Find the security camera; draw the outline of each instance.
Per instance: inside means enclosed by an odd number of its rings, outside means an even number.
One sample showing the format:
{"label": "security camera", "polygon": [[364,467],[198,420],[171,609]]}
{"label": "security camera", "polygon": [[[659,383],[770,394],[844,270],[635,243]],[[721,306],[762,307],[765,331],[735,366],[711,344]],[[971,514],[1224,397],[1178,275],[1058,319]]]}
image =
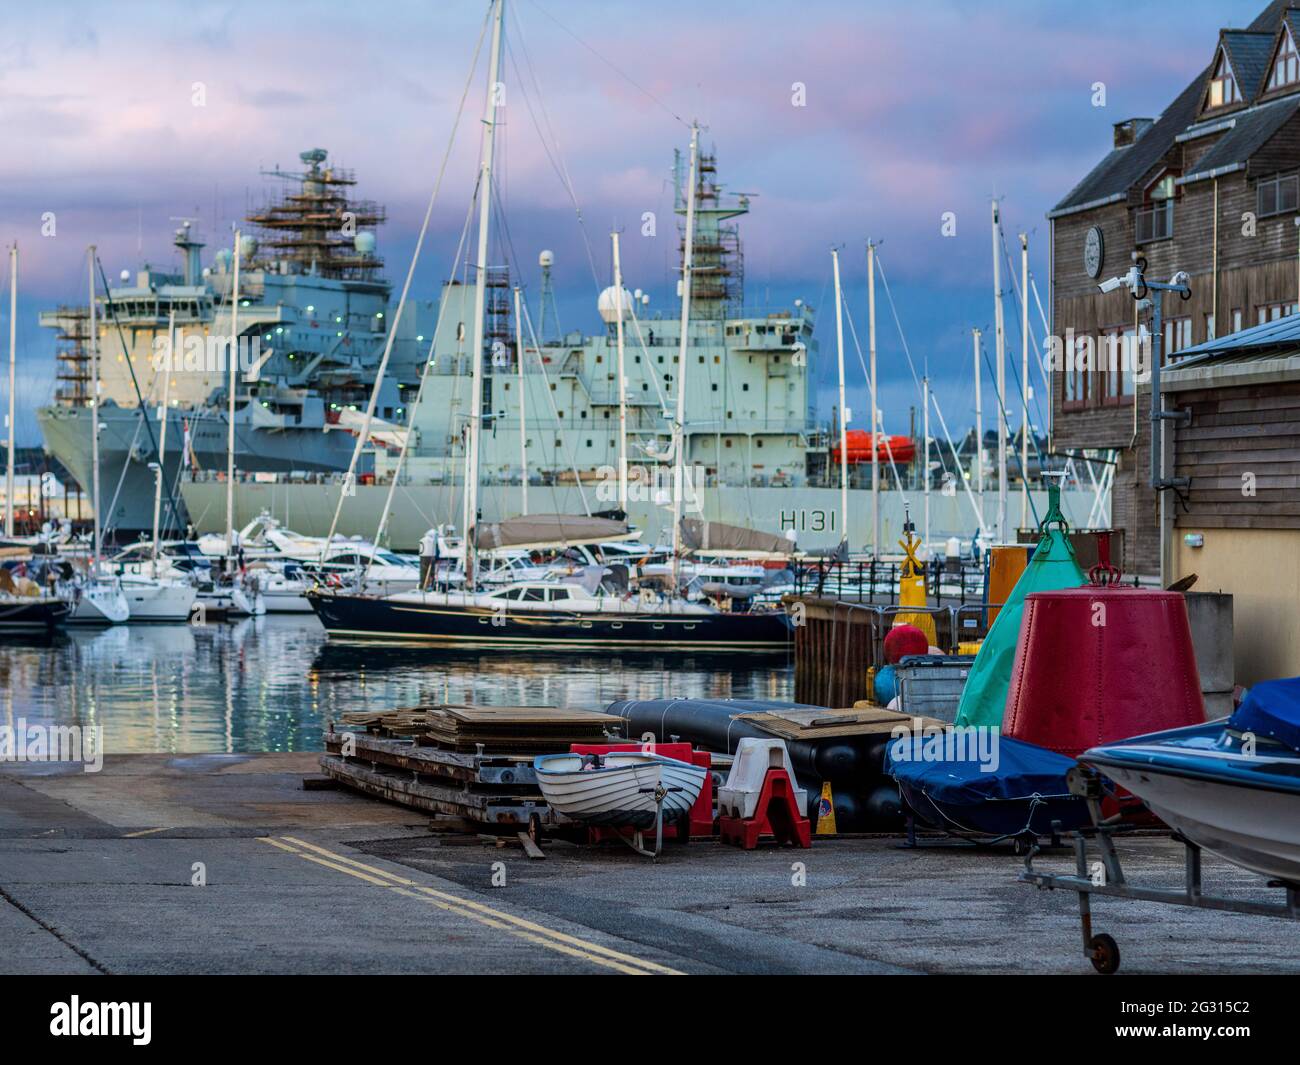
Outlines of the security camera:
{"label": "security camera", "polygon": [[1105,294],[1116,291],[1125,285],[1125,278],[1116,276],[1099,283],[1098,287],[1101,293]]}
{"label": "security camera", "polygon": [[1190,283],[1190,275],[1185,271],[1180,270],[1175,273],[1171,279],[1171,284],[1176,285],[1186,285]]}

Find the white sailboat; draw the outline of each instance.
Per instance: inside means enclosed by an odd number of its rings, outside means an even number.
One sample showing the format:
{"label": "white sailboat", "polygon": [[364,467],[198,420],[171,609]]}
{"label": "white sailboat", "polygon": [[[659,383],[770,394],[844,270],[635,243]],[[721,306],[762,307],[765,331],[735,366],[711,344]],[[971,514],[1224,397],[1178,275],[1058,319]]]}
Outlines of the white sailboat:
{"label": "white sailboat", "polygon": [[[91,246],[88,252],[90,315],[89,337],[91,370],[92,444],[92,504],[95,514],[92,551],[85,578],[74,585],[71,607],[66,623],[78,625],[107,625],[127,621],[130,614],[129,604],[118,581],[101,575],[102,536],[100,513],[98,436],[99,396],[100,392],[98,352],[95,318],[95,247]],[[16,246],[12,262],[16,284]],[[13,289],[17,284],[11,286],[11,324],[12,320]]]}

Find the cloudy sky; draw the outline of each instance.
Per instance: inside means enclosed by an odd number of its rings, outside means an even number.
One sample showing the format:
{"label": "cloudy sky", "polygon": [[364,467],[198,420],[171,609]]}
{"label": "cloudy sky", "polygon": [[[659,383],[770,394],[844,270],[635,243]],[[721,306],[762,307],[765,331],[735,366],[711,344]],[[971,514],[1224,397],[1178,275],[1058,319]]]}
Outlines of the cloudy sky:
{"label": "cloudy sky", "polygon": [[[536,251],[553,248],[562,325],[594,330],[596,285],[609,283],[609,230],[623,229],[625,276],[671,314],[675,244],[669,179],[673,149],[686,146],[690,119],[700,120],[726,186],[754,195],[744,228],[746,305],[787,304],[798,296],[825,311],[818,328],[825,368],[834,371],[829,248],[841,244],[849,309],[866,344],[866,239],[876,240],[914,359],[927,360],[950,426],[970,424],[970,328],[993,321],[989,197],[1000,197],[1009,247],[1026,230],[1042,298],[1047,299],[1046,211],[1108,150],[1113,121],[1158,113],[1211,58],[1219,27],[1246,25],[1264,4],[1181,0],[1174,19],[1168,3],[991,0],[929,3],[736,0],[621,3],[610,0],[514,0],[508,31],[507,96],[500,160],[502,200],[526,287],[536,293]],[[172,216],[195,216],[213,246],[278,184],[260,171],[295,166],[301,149],[319,146],[358,174],[361,194],[388,206],[379,245],[397,282],[406,268],[484,20],[487,0],[239,0],[185,3],[47,1],[8,8],[0,58],[0,239],[20,246],[20,444],[38,439],[31,412],[52,390],[52,341],[35,323],[39,308],[86,298],[85,247],[97,243],[110,276],[145,261],[170,268]],[[432,295],[451,265],[475,167],[484,64],[482,60],[417,278],[421,294]],[[877,309],[885,428],[902,433],[917,397],[883,290]],[[654,239],[639,233],[646,210],[662,220]],[[956,236],[940,233],[945,211],[956,215]],[[57,219],[54,237],[40,234],[46,211]],[[1105,85],[1105,106],[1093,105],[1096,82]],[[804,107],[792,100],[795,82],[805,86]]]}

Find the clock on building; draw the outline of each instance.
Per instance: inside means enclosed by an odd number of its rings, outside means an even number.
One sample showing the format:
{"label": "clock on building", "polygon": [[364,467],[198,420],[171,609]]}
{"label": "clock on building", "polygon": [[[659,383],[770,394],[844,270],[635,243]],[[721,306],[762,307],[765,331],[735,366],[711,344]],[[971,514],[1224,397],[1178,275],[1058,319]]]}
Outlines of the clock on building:
{"label": "clock on building", "polygon": [[1103,234],[1100,227],[1094,226],[1087,231],[1084,244],[1083,261],[1085,270],[1090,277],[1095,279],[1099,276],[1103,266],[1104,248]]}

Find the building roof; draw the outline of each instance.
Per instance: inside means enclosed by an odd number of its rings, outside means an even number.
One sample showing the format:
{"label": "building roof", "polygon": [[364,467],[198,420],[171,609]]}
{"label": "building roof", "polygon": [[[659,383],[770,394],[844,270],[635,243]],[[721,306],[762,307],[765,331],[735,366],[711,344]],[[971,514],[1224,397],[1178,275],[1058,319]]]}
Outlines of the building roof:
{"label": "building roof", "polygon": [[1177,183],[1183,185],[1203,180],[1244,167],[1252,155],[1262,147],[1300,108],[1300,95],[1292,95],[1255,106],[1226,118],[1224,124],[1231,123],[1230,128],[1196,164],[1195,171],[1178,179]]}
{"label": "building roof", "polygon": [[[1133,144],[1111,150],[1048,214],[1047,218],[1054,218],[1124,199],[1130,188],[1144,177],[1173,147],[1182,133],[1196,123],[1213,63],[1199,73],[1152,125],[1139,134]],[[1293,19],[1292,0],[1273,0],[1245,30],[1225,30],[1220,35],[1244,98],[1252,103],[1265,81],[1274,38],[1283,18]],[[1254,151],[1276,131],[1277,126],[1255,145]],[[1224,118],[1244,118],[1246,114],[1240,111]],[[1247,137],[1237,143],[1244,147]]]}
{"label": "building roof", "polygon": [[1165,368],[1161,375],[1162,391],[1176,391],[1225,384],[1241,385],[1300,379],[1300,313],[1275,320],[1186,349],[1178,354],[1178,361]]}
{"label": "building roof", "polygon": [[1241,97],[1248,102],[1253,102],[1264,84],[1276,34],[1283,13],[1279,12],[1275,21],[1266,31],[1242,30],[1222,30],[1220,41],[1228,55]]}

